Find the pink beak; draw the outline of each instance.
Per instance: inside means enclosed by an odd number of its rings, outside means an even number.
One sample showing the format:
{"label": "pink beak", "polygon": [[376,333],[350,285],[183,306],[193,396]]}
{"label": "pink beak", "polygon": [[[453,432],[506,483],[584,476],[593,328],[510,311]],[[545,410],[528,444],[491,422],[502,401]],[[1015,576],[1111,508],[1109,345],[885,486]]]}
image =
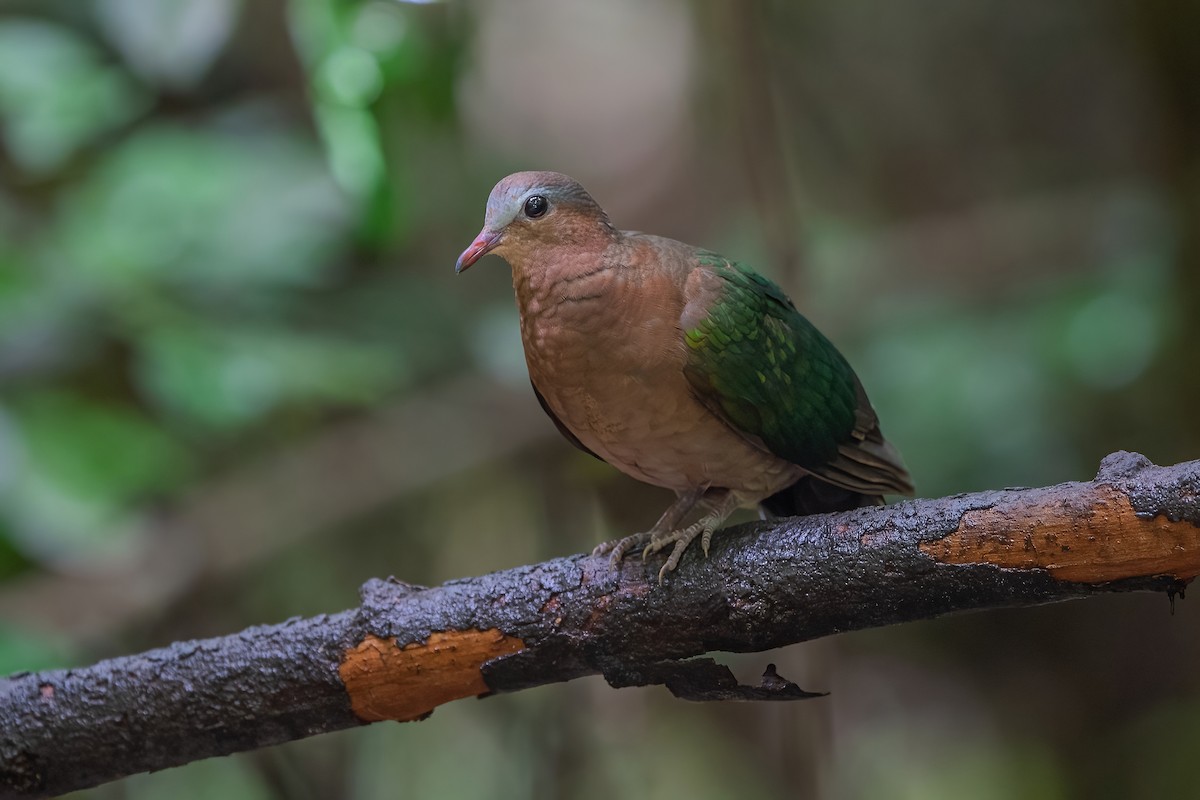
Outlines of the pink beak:
{"label": "pink beak", "polygon": [[489,231],[485,228],[459,257],[456,263],[455,270],[456,274],[466,270],[483,256],[497,246],[501,237],[501,233]]}

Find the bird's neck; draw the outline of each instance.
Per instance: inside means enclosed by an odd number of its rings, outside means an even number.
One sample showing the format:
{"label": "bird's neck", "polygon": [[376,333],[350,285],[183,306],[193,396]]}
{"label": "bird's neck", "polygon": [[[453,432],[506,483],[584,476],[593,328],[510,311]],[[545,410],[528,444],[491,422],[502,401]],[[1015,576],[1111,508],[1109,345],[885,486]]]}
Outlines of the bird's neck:
{"label": "bird's neck", "polygon": [[512,267],[513,283],[519,305],[523,314],[553,303],[594,297],[610,283],[616,261],[610,256],[620,245],[620,233],[607,226],[591,228],[580,228],[552,243],[540,242],[534,246],[516,248],[504,255]]}

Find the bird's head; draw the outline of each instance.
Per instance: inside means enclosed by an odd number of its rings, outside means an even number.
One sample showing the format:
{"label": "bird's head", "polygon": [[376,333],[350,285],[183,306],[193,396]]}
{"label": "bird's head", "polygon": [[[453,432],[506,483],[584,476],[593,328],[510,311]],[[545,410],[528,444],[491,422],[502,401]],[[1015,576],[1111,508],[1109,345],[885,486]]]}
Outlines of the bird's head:
{"label": "bird's head", "polygon": [[495,185],[488,199],[483,230],[457,260],[456,273],[467,269],[486,253],[495,253],[513,264],[543,247],[565,244],[582,244],[598,236],[610,236],[613,231],[606,214],[578,182],[568,176],[553,172],[520,172],[508,176]]}

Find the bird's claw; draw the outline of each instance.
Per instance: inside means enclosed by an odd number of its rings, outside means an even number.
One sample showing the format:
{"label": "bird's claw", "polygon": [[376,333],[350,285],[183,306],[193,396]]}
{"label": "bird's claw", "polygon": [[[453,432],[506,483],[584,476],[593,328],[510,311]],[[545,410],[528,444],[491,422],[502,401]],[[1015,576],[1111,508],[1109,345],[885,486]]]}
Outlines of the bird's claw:
{"label": "bird's claw", "polygon": [[644,548],[642,553],[643,561],[649,556],[657,553],[674,544],[673,556],[681,544],[685,548],[701,531],[703,527],[700,522],[682,529],[665,531],[649,534],[649,541]]}
{"label": "bird's claw", "polygon": [[686,527],[673,530],[653,530],[635,534],[599,545],[592,551],[595,556],[610,554],[610,561],[615,566],[628,554],[640,548],[643,561],[652,555],[671,547],[671,551],[658,573],[659,584],[663,583],[666,575],[677,567],[683,555],[692,542],[699,536],[704,554],[708,558],[712,535],[728,512],[709,515]]}
{"label": "bird's claw", "polygon": [[679,539],[676,543],[670,555],[666,560],[660,569],[658,575],[658,582],[662,586],[666,574],[674,570],[678,564],[691,539]]}
{"label": "bird's claw", "polygon": [[602,556],[610,553],[610,560],[613,565],[619,564],[626,554],[635,550],[650,538],[652,534],[648,532],[634,534],[600,544],[592,552],[592,556]]}
{"label": "bird's claw", "polygon": [[[711,538],[712,530],[701,521],[682,529],[665,532],[651,536],[650,542],[644,548],[642,553],[643,561],[649,556],[664,550],[669,546],[673,545],[670,553],[658,573],[659,584],[662,584],[666,575],[677,567],[686,549],[697,536],[703,534],[705,542]],[[704,553],[707,557],[707,547]]]}

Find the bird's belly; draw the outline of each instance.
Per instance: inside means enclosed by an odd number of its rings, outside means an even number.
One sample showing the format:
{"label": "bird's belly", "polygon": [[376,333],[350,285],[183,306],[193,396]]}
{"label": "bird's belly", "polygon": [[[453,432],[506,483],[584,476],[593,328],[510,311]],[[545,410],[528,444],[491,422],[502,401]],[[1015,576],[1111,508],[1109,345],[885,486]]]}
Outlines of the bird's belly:
{"label": "bird's belly", "polygon": [[656,379],[652,376],[609,373],[600,377],[593,374],[586,385],[563,386],[546,399],[559,417],[587,447],[615,467],[638,480],[679,491],[700,487],[728,488],[749,494],[769,494],[791,483],[801,474],[801,469],[746,441],[695,400],[682,374],[672,379]]}
{"label": "bird's belly", "polygon": [[568,288],[574,292],[595,292],[598,298],[569,303],[530,298],[522,307],[522,337],[531,379],[558,420],[595,454],[635,479],[679,491],[703,487],[732,489],[750,495],[765,496],[792,483],[803,473],[800,468],[747,441],[704,407],[693,394],[683,370],[687,355],[679,328],[679,312],[673,303],[652,299],[663,293],[626,287],[612,297],[602,294],[604,286],[575,282]]}

